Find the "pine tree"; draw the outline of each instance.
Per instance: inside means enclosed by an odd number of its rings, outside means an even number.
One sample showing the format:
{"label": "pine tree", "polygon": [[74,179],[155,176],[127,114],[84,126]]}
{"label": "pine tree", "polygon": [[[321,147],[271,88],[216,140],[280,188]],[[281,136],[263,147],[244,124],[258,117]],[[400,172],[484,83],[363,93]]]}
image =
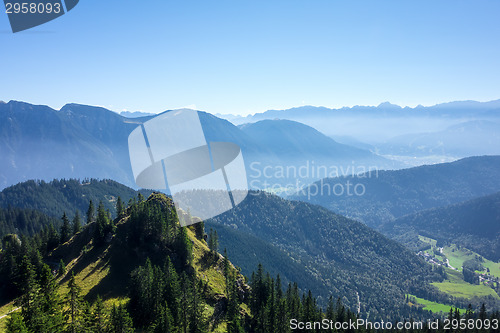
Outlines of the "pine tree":
{"label": "pine tree", "polygon": [[166,302],[160,309],[160,313],[156,321],[155,322],[153,332],[155,333],[174,332],[175,328],[174,325],[174,321],[172,316],[170,312],[170,308]]}
{"label": "pine tree", "polygon": [[180,295],[180,300],[179,304],[180,306],[180,310],[179,317],[180,327],[183,333],[187,333],[189,325],[189,311],[190,285],[189,280],[185,272],[182,272],[180,279],[180,284],[181,288]]}
{"label": "pine tree", "polygon": [[333,298],[332,294],[329,298],[328,304],[327,306],[326,317],[327,319],[335,321],[335,310]]}
{"label": "pine tree", "polygon": [[189,333],[201,333],[206,332],[206,323],[204,317],[204,307],[201,301],[199,292],[200,286],[196,281],[196,279],[193,279],[192,286],[192,296],[190,310],[189,329],[190,327]]}
{"label": "pine tree", "polygon": [[204,228],[204,223],[205,222],[201,221],[195,224],[194,223],[195,231],[195,237],[203,242],[205,233]]}
{"label": "pine tree", "polygon": [[105,209],[103,204],[101,200],[98,207],[97,212],[96,224],[94,232],[94,240],[95,240],[97,244],[102,244],[104,242],[106,235],[107,232],[110,231],[110,223],[108,214]]}
{"label": "pine tree", "polygon": [[177,250],[180,260],[183,265],[188,265],[191,263],[192,259],[192,249],[193,245],[191,240],[189,238],[187,232],[187,227],[183,227],[179,229],[177,240]]}
{"label": "pine tree", "polygon": [[482,303],[479,313],[479,320],[480,318],[483,322],[487,317],[486,307],[484,303]]}
{"label": "pine tree", "polygon": [[56,280],[52,274],[50,267],[44,263],[40,277],[40,286],[38,303],[42,314],[42,320],[40,320],[35,331],[40,332],[51,332],[49,333],[61,332],[63,328],[63,312],[62,301],[58,291],[58,285]]}
{"label": "pine tree", "polygon": [[67,311],[66,309],[65,314],[68,324],[68,332],[74,333],[79,331],[80,325],[80,314],[82,307],[81,288],[77,285],[74,274],[72,271],[71,277],[68,283],[68,291],[65,299],[66,303]]}
{"label": "pine tree", "polygon": [[123,215],[125,211],[125,207],[123,202],[120,196],[119,196],[117,200],[116,207],[116,211],[118,219],[119,218]]}
{"label": "pine tree", "polygon": [[217,231],[218,230],[214,230],[214,252],[217,252],[219,247],[219,243]]}
{"label": "pine tree", "polygon": [[240,307],[236,283],[234,276],[227,271],[226,273],[227,295],[228,299],[227,320],[227,333],[239,333],[244,332],[241,322],[239,309]]}
{"label": "pine tree", "polygon": [[64,211],[62,219],[63,223],[61,227],[60,238],[60,243],[62,244],[66,242],[70,239],[71,235],[71,231],[69,219]]}
{"label": "pine tree", "polygon": [[21,314],[15,311],[10,313],[10,316],[7,322],[6,327],[6,333],[28,333],[29,331],[27,327]]}
{"label": "pine tree", "polygon": [[100,296],[98,295],[96,300],[93,306],[92,317],[92,327],[95,332],[105,332],[106,330],[107,317],[103,302]]}
{"label": "pine tree", "polygon": [[50,223],[48,232],[47,247],[47,252],[50,251],[58,246],[60,241],[60,237],[59,234],[56,229],[52,223]]}
{"label": "pine tree", "polygon": [[[94,319],[92,311],[92,307],[90,303],[86,301],[84,301],[82,305],[82,312],[81,317],[82,317],[81,321],[82,329],[83,332],[101,332],[99,331],[94,329],[93,322],[94,324]],[[100,331],[105,331],[104,329]]]}
{"label": "pine tree", "polygon": [[267,302],[265,310],[265,326],[268,331],[274,333],[276,329],[276,309],[277,307],[275,290],[274,285],[274,281],[275,280],[271,279],[270,290],[270,294],[267,300]]}
{"label": "pine tree", "polygon": [[129,333],[134,332],[132,319],[127,311],[123,305],[118,306],[114,305],[111,312],[110,329],[110,333]]}
{"label": "pine tree", "polygon": [[21,262],[19,270],[19,287],[22,294],[18,304],[22,306],[22,314],[24,322],[28,328],[34,328],[40,314],[40,309],[36,301],[38,296],[39,285],[36,280],[34,268],[27,256],[24,255]]}
{"label": "pine tree", "polygon": [[217,231],[211,228],[210,231],[208,238],[208,244],[210,251],[211,249],[212,254],[214,254],[218,251],[218,247],[219,245]]}
{"label": "pine tree", "polygon": [[169,257],[168,256],[163,270],[165,282],[164,298],[166,301],[172,315],[174,322],[178,322],[179,318],[179,308],[178,303],[180,296],[180,284],[179,277]]}
{"label": "pine tree", "polygon": [[73,220],[73,235],[74,235],[81,231],[81,220],[80,215],[78,211],[78,209],[75,214],[75,216]]}
{"label": "pine tree", "polygon": [[59,263],[58,274],[60,276],[62,276],[66,274],[66,267],[63,260],[61,259]]}
{"label": "pine tree", "polygon": [[92,200],[90,200],[89,205],[87,212],[87,224],[89,224],[93,222],[95,217],[95,208]]}

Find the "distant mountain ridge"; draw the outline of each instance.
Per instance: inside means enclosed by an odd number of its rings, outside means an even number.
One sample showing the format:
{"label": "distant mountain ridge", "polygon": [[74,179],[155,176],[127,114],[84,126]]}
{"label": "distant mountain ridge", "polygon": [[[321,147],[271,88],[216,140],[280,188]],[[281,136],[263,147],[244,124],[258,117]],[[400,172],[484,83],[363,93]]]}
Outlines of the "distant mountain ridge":
{"label": "distant mountain ridge", "polygon": [[[479,102],[469,101],[445,103],[426,107],[420,105],[414,108],[395,105],[388,102],[382,103],[377,106],[356,106],[333,109],[325,107],[309,106],[304,106],[283,110],[270,110],[245,117],[230,115],[226,116],[221,115],[236,124],[252,123],[267,119],[283,119],[297,121],[312,127],[329,136],[349,136],[368,144],[377,144],[397,136],[414,133],[438,132],[456,124],[474,120],[481,120],[498,121],[500,117],[500,99],[488,102]],[[466,156],[479,155],[479,152],[473,152]]]}
{"label": "distant mountain ridge", "polygon": [[[442,103],[431,106],[425,106],[419,105],[415,107],[404,107],[388,102],[381,103],[377,106],[366,106],[358,105],[350,107],[332,108],[308,105],[279,110],[268,110],[264,112],[246,116],[228,115],[234,123],[244,123],[253,122],[266,119],[290,119],[294,117],[304,116],[327,116],[335,114],[342,114],[349,113],[353,116],[360,115],[369,112],[376,112],[380,115],[385,115],[392,113],[402,116],[406,114],[418,112],[421,116],[444,110],[453,110],[461,112],[463,114],[470,114],[478,110],[483,111],[500,110],[500,99],[486,102],[481,102],[469,100],[467,101],[457,101]],[[449,113],[441,113],[440,116],[445,116]],[[222,114],[218,114],[223,118],[227,115]],[[499,113],[491,113],[497,116]]]}
{"label": "distant mountain ridge", "polygon": [[153,116],[155,114],[153,113],[144,112],[138,111],[133,112],[127,111],[123,111],[119,113],[121,114],[120,115],[127,118],[136,118],[149,116]]}
{"label": "distant mountain ridge", "polygon": [[[422,210],[456,203],[494,193],[500,190],[500,156],[482,156],[466,158],[450,163],[422,166],[408,169],[389,171],[376,171],[360,176],[351,176],[335,178],[327,178],[314,184],[289,198],[321,205],[335,212],[364,222],[368,225],[376,228],[396,218]],[[347,191],[347,182],[351,183],[351,196]],[[353,193],[355,185],[358,185],[358,195]],[[339,191],[344,188],[344,192]]]}
{"label": "distant mountain ridge", "polygon": [[138,125],[125,122],[127,120],[116,113],[100,108],[92,107],[86,108],[80,105],[72,104],[66,105],[59,112],[46,106],[39,106],[21,102],[13,101],[0,105],[0,172],[0,188],[30,179],[41,179],[49,181],[55,178],[112,178],[125,184],[132,185],[131,170],[128,160],[128,152],[125,156],[124,148],[113,143],[126,140],[130,131]]}
{"label": "distant mountain ridge", "polygon": [[[131,187],[135,187],[128,151],[128,136],[133,129],[157,115],[135,118],[126,118],[116,113],[103,108],[78,104],[67,104],[58,111],[45,106],[32,105],[24,102],[11,101],[5,104],[0,104],[0,157],[0,189],[30,179],[39,179],[49,181],[56,178],[89,178],[112,179]],[[273,146],[276,136],[271,132],[253,134],[240,129],[229,122],[204,112],[198,112],[207,141],[227,141],[236,143],[241,147],[248,171],[252,162],[260,162],[259,170],[268,166],[286,166],[292,163],[295,168],[305,164],[309,159],[319,164],[352,164],[353,159],[358,162],[378,165],[384,168],[392,168],[394,163],[367,151],[345,145],[341,145],[304,125],[294,123],[280,124],[282,136],[300,125],[300,131],[294,131],[298,135],[306,129],[315,135],[309,139],[309,146],[303,145],[307,140],[293,141],[290,135],[285,142],[289,151],[285,152]],[[326,154],[314,147],[324,147],[327,151],[332,147],[338,147],[335,154]],[[277,179],[273,176],[269,181],[279,184],[286,183],[290,179]],[[301,154],[305,151],[309,151],[308,157]],[[310,153],[316,149],[315,154]]]}
{"label": "distant mountain ridge", "polygon": [[469,156],[470,152],[474,152],[479,155],[500,155],[500,121],[476,120],[455,124],[442,131],[429,133],[416,133],[399,136],[393,138],[384,143],[377,145],[376,151],[381,154],[415,156],[426,156],[431,155],[463,157]]}

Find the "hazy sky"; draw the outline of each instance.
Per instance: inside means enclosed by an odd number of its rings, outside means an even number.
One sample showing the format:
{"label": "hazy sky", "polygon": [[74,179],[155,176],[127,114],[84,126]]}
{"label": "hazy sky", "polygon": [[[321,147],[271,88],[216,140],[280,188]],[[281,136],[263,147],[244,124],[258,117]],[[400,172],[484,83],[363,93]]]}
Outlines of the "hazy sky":
{"label": "hazy sky", "polygon": [[115,110],[158,112],[171,108],[190,107],[215,113],[245,114],[304,105],[335,107],[357,105],[376,105],[384,101],[405,105],[430,105],[446,101],[471,99],[482,101],[500,99],[500,1],[372,1],[322,1],[308,0],[224,1],[82,0],[71,12],[51,22],[28,31],[12,34],[3,6],[0,15],[0,100],[20,100],[59,108],[69,102],[99,105]]}

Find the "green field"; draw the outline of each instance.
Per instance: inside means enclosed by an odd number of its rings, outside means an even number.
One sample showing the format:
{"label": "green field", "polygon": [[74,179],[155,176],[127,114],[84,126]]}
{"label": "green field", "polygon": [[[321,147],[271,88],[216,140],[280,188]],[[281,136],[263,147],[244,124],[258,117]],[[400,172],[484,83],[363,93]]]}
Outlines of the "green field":
{"label": "green field", "polygon": [[[449,259],[449,262],[451,266],[461,271],[462,269],[463,262],[470,259],[473,259],[480,255],[466,248],[458,248],[458,246],[454,244],[443,248],[443,253],[445,257]],[[426,252],[437,257],[437,259],[444,260],[444,259],[437,249],[436,246],[436,240],[431,238],[419,235],[419,240],[432,246],[432,248],[424,252]],[[500,277],[500,264],[484,258],[484,262],[482,263],[485,268],[483,272],[478,271],[477,273],[486,273],[486,268],[489,268],[490,274],[496,277]]]}
{"label": "green field", "polygon": [[[463,248],[458,249],[456,245],[452,245],[444,248],[443,251],[444,253],[449,260],[451,265],[461,271],[463,262],[467,260],[477,258],[475,257],[480,255],[470,250]],[[500,263],[496,263],[483,257],[484,261],[482,264],[485,268],[483,272],[478,273],[486,273],[486,267],[490,269],[490,274],[496,277],[500,277]]]}
{"label": "green field", "polygon": [[499,277],[500,279],[500,264],[498,263],[493,262],[489,260],[485,260],[485,261],[483,264],[484,267],[490,269],[490,274],[496,277]]}
{"label": "green field", "polygon": [[449,278],[445,281],[440,283],[431,283],[435,286],[440,290],[455,297],[460,297],[469,299],[475,296],[481,297],[490,295],[496,298],[500,299],[498,295],[494,290],[487,286],[481,284],[479,285],[473,285],[463,281],[461,272],[456,271],[446,268],[446,272]]}
{"label": "green field", "polygon": [[431,238],[419,235],[418,237],[421,242],[422,240],[422,242],[430,244],[433,248],[434,246],[435,248],[437,241]]}
{"label": "green field", "polygon": [[[409,294],[408,296],[415,299],[416,303],[423,306],[423,309],[426,310],[436,313],[442,312],[445,313],[449,312],[450,308],[452,307],[451,305],[447,305],[426,300],[422,298],[417,297],[413,295]],[[464,309],[459,308],[460,313],[462,314],[466,312],[466,310]]]}
{"label": "green field", "polygon": [[486,296],[490,295],[496,298],[500,299],[494,290],[484,285],[472,285],[465,282],[463,283],[454,283],[447,281],[440,283],[431,283],[435,286],[441,291],[453,296],[456,297],[466,298],[469,299],[475,296],[480,297]]}
{"label": "green field", "polygon": [[458,249],[457,245],[453,245],[449,246],[443,248],[443,252],[448,259],[451,266],[461,271],[462,269],[463,262],[470,259],[474,259],[477,255],[476,253],[467,249],[463,248]]}

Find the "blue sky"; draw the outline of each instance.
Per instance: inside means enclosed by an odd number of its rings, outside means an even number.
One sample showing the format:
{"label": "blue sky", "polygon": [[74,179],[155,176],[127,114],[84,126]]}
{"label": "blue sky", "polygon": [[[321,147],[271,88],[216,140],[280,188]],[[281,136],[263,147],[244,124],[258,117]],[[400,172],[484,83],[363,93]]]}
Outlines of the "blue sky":
{"label": "blue sky", "polygon": [[277,1],[217,1],[166,1],[112,0],[100,1],[82,0],[71,12],[53,21],[25,32],[12,34],[6,14],[0,12],[0,100],[20,100],[59,108],[66,103],[73,102],[102,106],[115,110],[158,112],[171,108],[190,107],[215,113],[245,114],[304,105],[335,107],[358,105],[376,105],[385,101],[403,105],[431,105],[441,102],[470,99],[482,101],[500,99],[500,1]]}

